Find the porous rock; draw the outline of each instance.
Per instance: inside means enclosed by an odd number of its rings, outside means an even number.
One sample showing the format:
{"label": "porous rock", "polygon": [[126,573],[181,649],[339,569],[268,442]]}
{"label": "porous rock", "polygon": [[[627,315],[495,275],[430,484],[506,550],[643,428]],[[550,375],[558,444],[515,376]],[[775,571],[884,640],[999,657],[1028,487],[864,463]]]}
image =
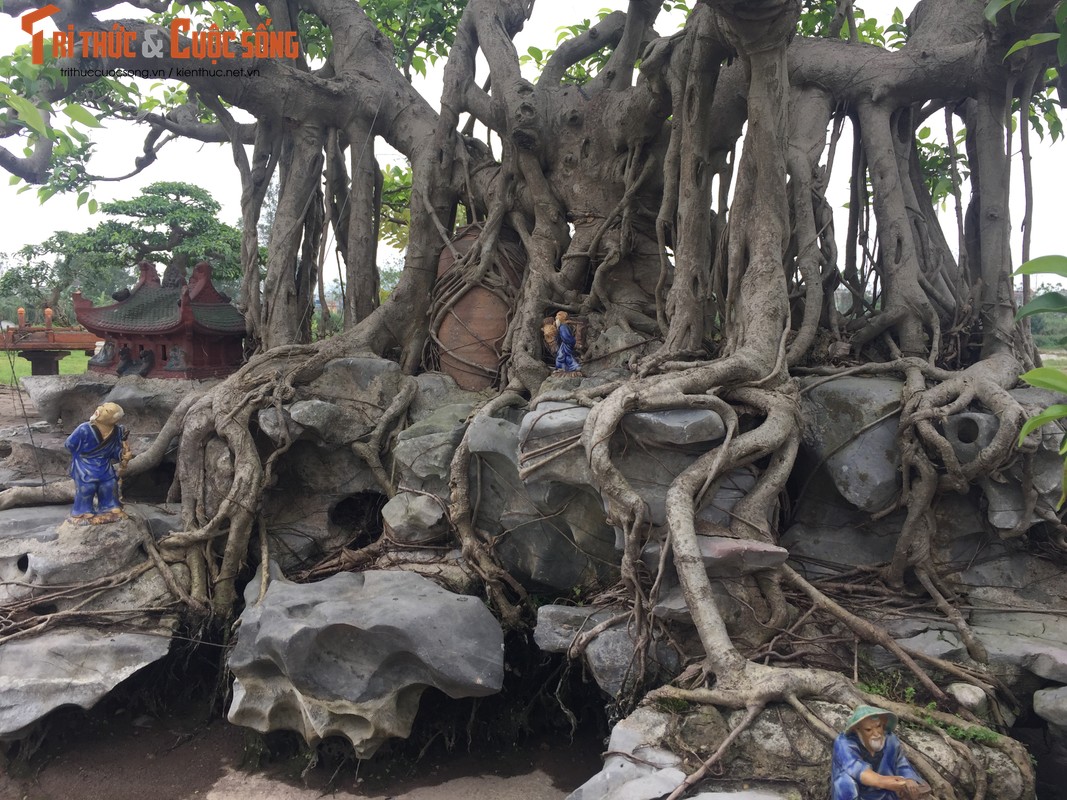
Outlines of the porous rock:
{"label": "porous rock", "polygon": [[229,721],[260,731],[295,730],[311,745],[332,734],[347,737],[360,758],[369,757],[387,738],[408,736],[422,692],[431,685],[453,698],[486,696],[500,690],[503,674],[503,636],[498,623],[479,599],[450,593],[423,577],[402,571],[370,571],[362,573],[340,573],[318,583],[298,585],[279,578],[272,581],[262,601],[258,603],[259,577],[250,582],[236,645],[228,665],[235,676]]}

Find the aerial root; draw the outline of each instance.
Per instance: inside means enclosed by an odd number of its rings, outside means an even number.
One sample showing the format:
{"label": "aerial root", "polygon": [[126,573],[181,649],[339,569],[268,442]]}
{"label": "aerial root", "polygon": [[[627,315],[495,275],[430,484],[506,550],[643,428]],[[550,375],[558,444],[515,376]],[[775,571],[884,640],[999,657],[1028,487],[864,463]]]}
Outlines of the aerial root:
{"label": "aerial root", "polygon": [[500,615],[506,628],[513,629],[522,625],[522,610],[508,595],[508,591],[521,602],[526,599],[526,592],[518,581],[498,564],[489,547],[475,531],[477,509],[471,504],[470,473],[472,456],[469,444],[469,436],[475,420],[491,417],[502,408],[519,405],[525,402],[517,391],[505,391],[488,402],[472,415],[462,439],[453,456],[450,466],[450,495],[449,516],[466,562],[484,583],[489,599]]}

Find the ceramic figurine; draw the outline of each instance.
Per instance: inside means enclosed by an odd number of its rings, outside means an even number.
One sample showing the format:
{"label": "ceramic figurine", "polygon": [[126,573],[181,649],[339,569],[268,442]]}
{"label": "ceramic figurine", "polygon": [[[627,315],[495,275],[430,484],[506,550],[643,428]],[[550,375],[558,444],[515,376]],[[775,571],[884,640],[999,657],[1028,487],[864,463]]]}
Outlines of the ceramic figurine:
{"label": "ceramic figurine", "polygon": [[131,454],[127,440],[128,432],[118,422],[125,414],[119,405],[109,402],[98,407],[87,422],[80,424],[66,440],[65,445],[72,455],[70,474],[75,483],[75,499],[69,521],[79,525],[109,523],[125,518],[119,493],[119,475],[114,462],[120,462],[123,472]]}
{"label": "ceramic figurine", "polygon": [[555,365],[556,369],[565,372],[580,372],[580,365],[575,356],[575,350],[577,342],[574,327],[568,320],[568,313],[560,310],[555,316],[555,322],[557,345]]}
{"label": "ceramic figurine", "polygon": [[931,790],[907,760],[901,743],[895,732],[897,717],[894,713],[875,707],[863,705],[857,707],[848,720],[845,729],[835,740],[833,746],[831,781],[831,800],[917,800],[930,794]]}

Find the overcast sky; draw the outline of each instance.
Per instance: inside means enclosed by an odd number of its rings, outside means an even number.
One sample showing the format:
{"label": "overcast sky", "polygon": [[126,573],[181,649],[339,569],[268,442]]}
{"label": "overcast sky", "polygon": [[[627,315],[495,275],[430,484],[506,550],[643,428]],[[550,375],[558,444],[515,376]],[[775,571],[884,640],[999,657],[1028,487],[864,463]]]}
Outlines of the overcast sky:
{"label": "overcast sky", "polygon": [[[179,180],[197,184],[209,190],[222,206],[222,219],[232,224],[239,220],[240,181],[228,147],[181,140],[169,144],[154,165],[131,180],[98,184],[92,194],[99,202],[133,196],[140,187],[156,181]],[[8,174],[0,170],[0,252],[13,252],[25,244],[41,241],[57,230],[84,230],[103,218],[78,209],[74,196],[55,196],[42,206],[37,201],[34,189],[18,196],[16,187],[8,186]],[[1054,146],[1034,141],[1035,215],[1032,255],[1067,252],[1067,235],[1064,231],[1062,193],[1067,171],[1067,143]],[[522,53],[530,45],[554,47],[557,27],[594,16],[599,9],[607,7],[626,9],[626,0],[542,0],[535,7],[534,16],[517,41]],[[141,152],[144,132],[131,125],[112,124],[103,135],[98,130],[93,138],[99,143],[89,169],[96,175],[117,176],[131,171],[133,158]],[[916,3],[912,1],[859,0],[859,5],[878,20],[886,24],[898,5],[906,15]],[[27,40],[17,21],[0,14],[0,54],[6,54]],[[840,152],[834,174],[842,181],[833,194],[841,198],[846,198],[848,152]],[[440,77],[433,74],[418,87],[436,108],[440,95]],[[382,139],[377,139],[376,154],[381,161],[395,160],[395,155]],[[1016,232],[1023,213],[1020,199],[1013,204],[1012,216]],[[1021,179],[1013,180],[1015,198],[1021,198]],[[662,34],[673,26],[661,18],[659,28]],[[1014,256],[1018,264],[1020,244],[1016,234]],[[113,16],[137,16],[120,10]],[[11,140],[2,140],[3,145],[11,148]],[[956,239],[952,231],[947,235],[950,242]],[[831,201],[839,207],[845,200]]]}

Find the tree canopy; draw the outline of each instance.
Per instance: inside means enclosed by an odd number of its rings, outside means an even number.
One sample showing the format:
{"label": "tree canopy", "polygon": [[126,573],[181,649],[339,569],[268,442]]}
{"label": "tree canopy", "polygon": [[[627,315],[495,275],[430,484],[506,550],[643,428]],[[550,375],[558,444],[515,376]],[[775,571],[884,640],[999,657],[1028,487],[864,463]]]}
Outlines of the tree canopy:
{"label": "tree canopy", "polygon": [[26,246],[10,258],[0,277],[0,295],[26,306],[33,320],[33,309],[53,308],[59,322],[73,324],[69,292],[78,287],[88,298],[101,299],[130,284],[140,262],[147,260],[184,273],[198,261],[210,262],[219,285],[237,285],[241,278],[241,231],[218,220],[219,205],[205,190],[187,183],[161,182],[146,186],[137,197],[102,204],[99,209],[107,218],[84,233],[59,232],[38,244]]}

